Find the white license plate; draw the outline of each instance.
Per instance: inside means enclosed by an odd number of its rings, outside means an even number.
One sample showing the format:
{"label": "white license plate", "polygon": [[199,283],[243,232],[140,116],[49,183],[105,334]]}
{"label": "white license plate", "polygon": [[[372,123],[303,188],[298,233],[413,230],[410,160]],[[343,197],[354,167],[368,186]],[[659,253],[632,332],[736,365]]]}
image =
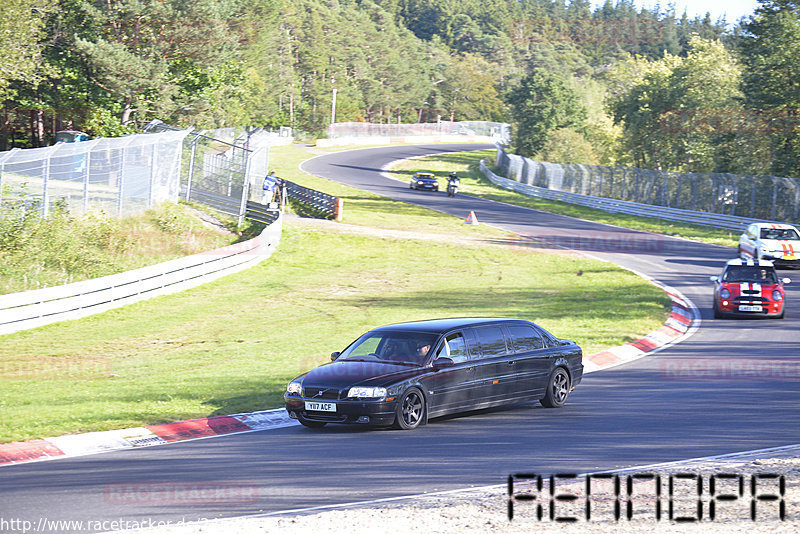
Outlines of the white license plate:
{"label": "white license plate", "polygon": [[315,411],[336,412],[336,404],[328,402],[313,402],[305,401],[305,409],[311,411]]}
{"label": "white license plate", "polygon": [[757,312],[761,312],[762,310],[762,306],[754,305],[740,305],[738,309],[740,310],[738,311]]}

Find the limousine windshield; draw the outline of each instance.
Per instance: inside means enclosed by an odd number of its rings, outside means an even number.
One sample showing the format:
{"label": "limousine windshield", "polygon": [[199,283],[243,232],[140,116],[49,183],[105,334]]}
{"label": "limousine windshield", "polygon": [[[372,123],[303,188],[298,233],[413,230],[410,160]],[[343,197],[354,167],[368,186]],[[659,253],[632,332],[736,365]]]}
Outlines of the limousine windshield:
{"label": "limousine windshield", "polygon": [[416,365],[424,365],[433,346],[438,336],[433,334],[409,331],[373,332],[366,334],[357,340],[340,355],[336,360],[365,361],[383,361],[397,363],[404,363]]}

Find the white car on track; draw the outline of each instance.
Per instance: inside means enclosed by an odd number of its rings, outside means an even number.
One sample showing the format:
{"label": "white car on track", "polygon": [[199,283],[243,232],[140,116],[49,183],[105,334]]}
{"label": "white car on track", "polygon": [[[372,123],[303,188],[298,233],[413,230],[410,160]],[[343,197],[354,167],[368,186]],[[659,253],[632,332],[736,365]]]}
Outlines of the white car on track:
{"label": "white car on track", "polygon": [[774,223],[753,223],[748,226],[745,232],[740,236],[738,245],[739,257],[743,259],[768,260],[774,263],[776,267],[780,266],[800,268],[800,233],[793,225]]}

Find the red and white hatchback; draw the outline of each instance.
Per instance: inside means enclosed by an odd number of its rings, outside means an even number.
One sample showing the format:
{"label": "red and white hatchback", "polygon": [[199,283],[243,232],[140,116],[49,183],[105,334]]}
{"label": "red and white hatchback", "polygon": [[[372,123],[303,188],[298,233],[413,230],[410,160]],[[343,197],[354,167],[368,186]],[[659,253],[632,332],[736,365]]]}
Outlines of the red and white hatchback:
{"label": "red and white hatchback", "polygon": [[783,285],[791,282],[790,278],[778,278],[775,268],[772,262],[764,260],[751,260],[734,259],[727,262],[721,275],[709,277],[715,283],[713,308],[715,318],[731,316],[765,316],[779,318],[783,318],[785,313],[784,302],[785,293]]}

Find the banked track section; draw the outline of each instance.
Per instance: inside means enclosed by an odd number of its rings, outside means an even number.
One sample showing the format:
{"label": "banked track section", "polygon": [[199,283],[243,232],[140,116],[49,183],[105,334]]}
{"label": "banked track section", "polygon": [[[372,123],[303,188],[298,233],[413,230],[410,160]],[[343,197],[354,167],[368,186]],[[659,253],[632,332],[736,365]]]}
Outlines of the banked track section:
{"label": "banked track section", "polygon": [[677,289],[701,308],[703,325],[690,339],[650,357],[587,376],[562,410],[544,410],[530,403],[458,417],[441,418],[414,432],[370,431],[360,427],[329,426],[315,432],[298,426],[178,443],[170,446],[128,450],[62,460],[6,466],[0,470],[0,517],[6,519],[45,520],[112,521],[178,521],[257,514],[503,483],[511,472],[593,472],[800,443],[800,390],[797,371],[800,306],[798,284],[788,286],[789,313],[784,321],[724,321],[711,318],[709,275],[717,274],[732,250],[587,222],[464,196],[453,198],[408,190],[407,184],[381,176],[381,170],[392,160],[429,154],[477,149],[474,144],[388,147],[338,153],[315,158],[302,166],[304,170],[365,190],[463,217],[474,210],[480,222],[516,232],[522,241],[533,239],[573,248],[634,270]]}

